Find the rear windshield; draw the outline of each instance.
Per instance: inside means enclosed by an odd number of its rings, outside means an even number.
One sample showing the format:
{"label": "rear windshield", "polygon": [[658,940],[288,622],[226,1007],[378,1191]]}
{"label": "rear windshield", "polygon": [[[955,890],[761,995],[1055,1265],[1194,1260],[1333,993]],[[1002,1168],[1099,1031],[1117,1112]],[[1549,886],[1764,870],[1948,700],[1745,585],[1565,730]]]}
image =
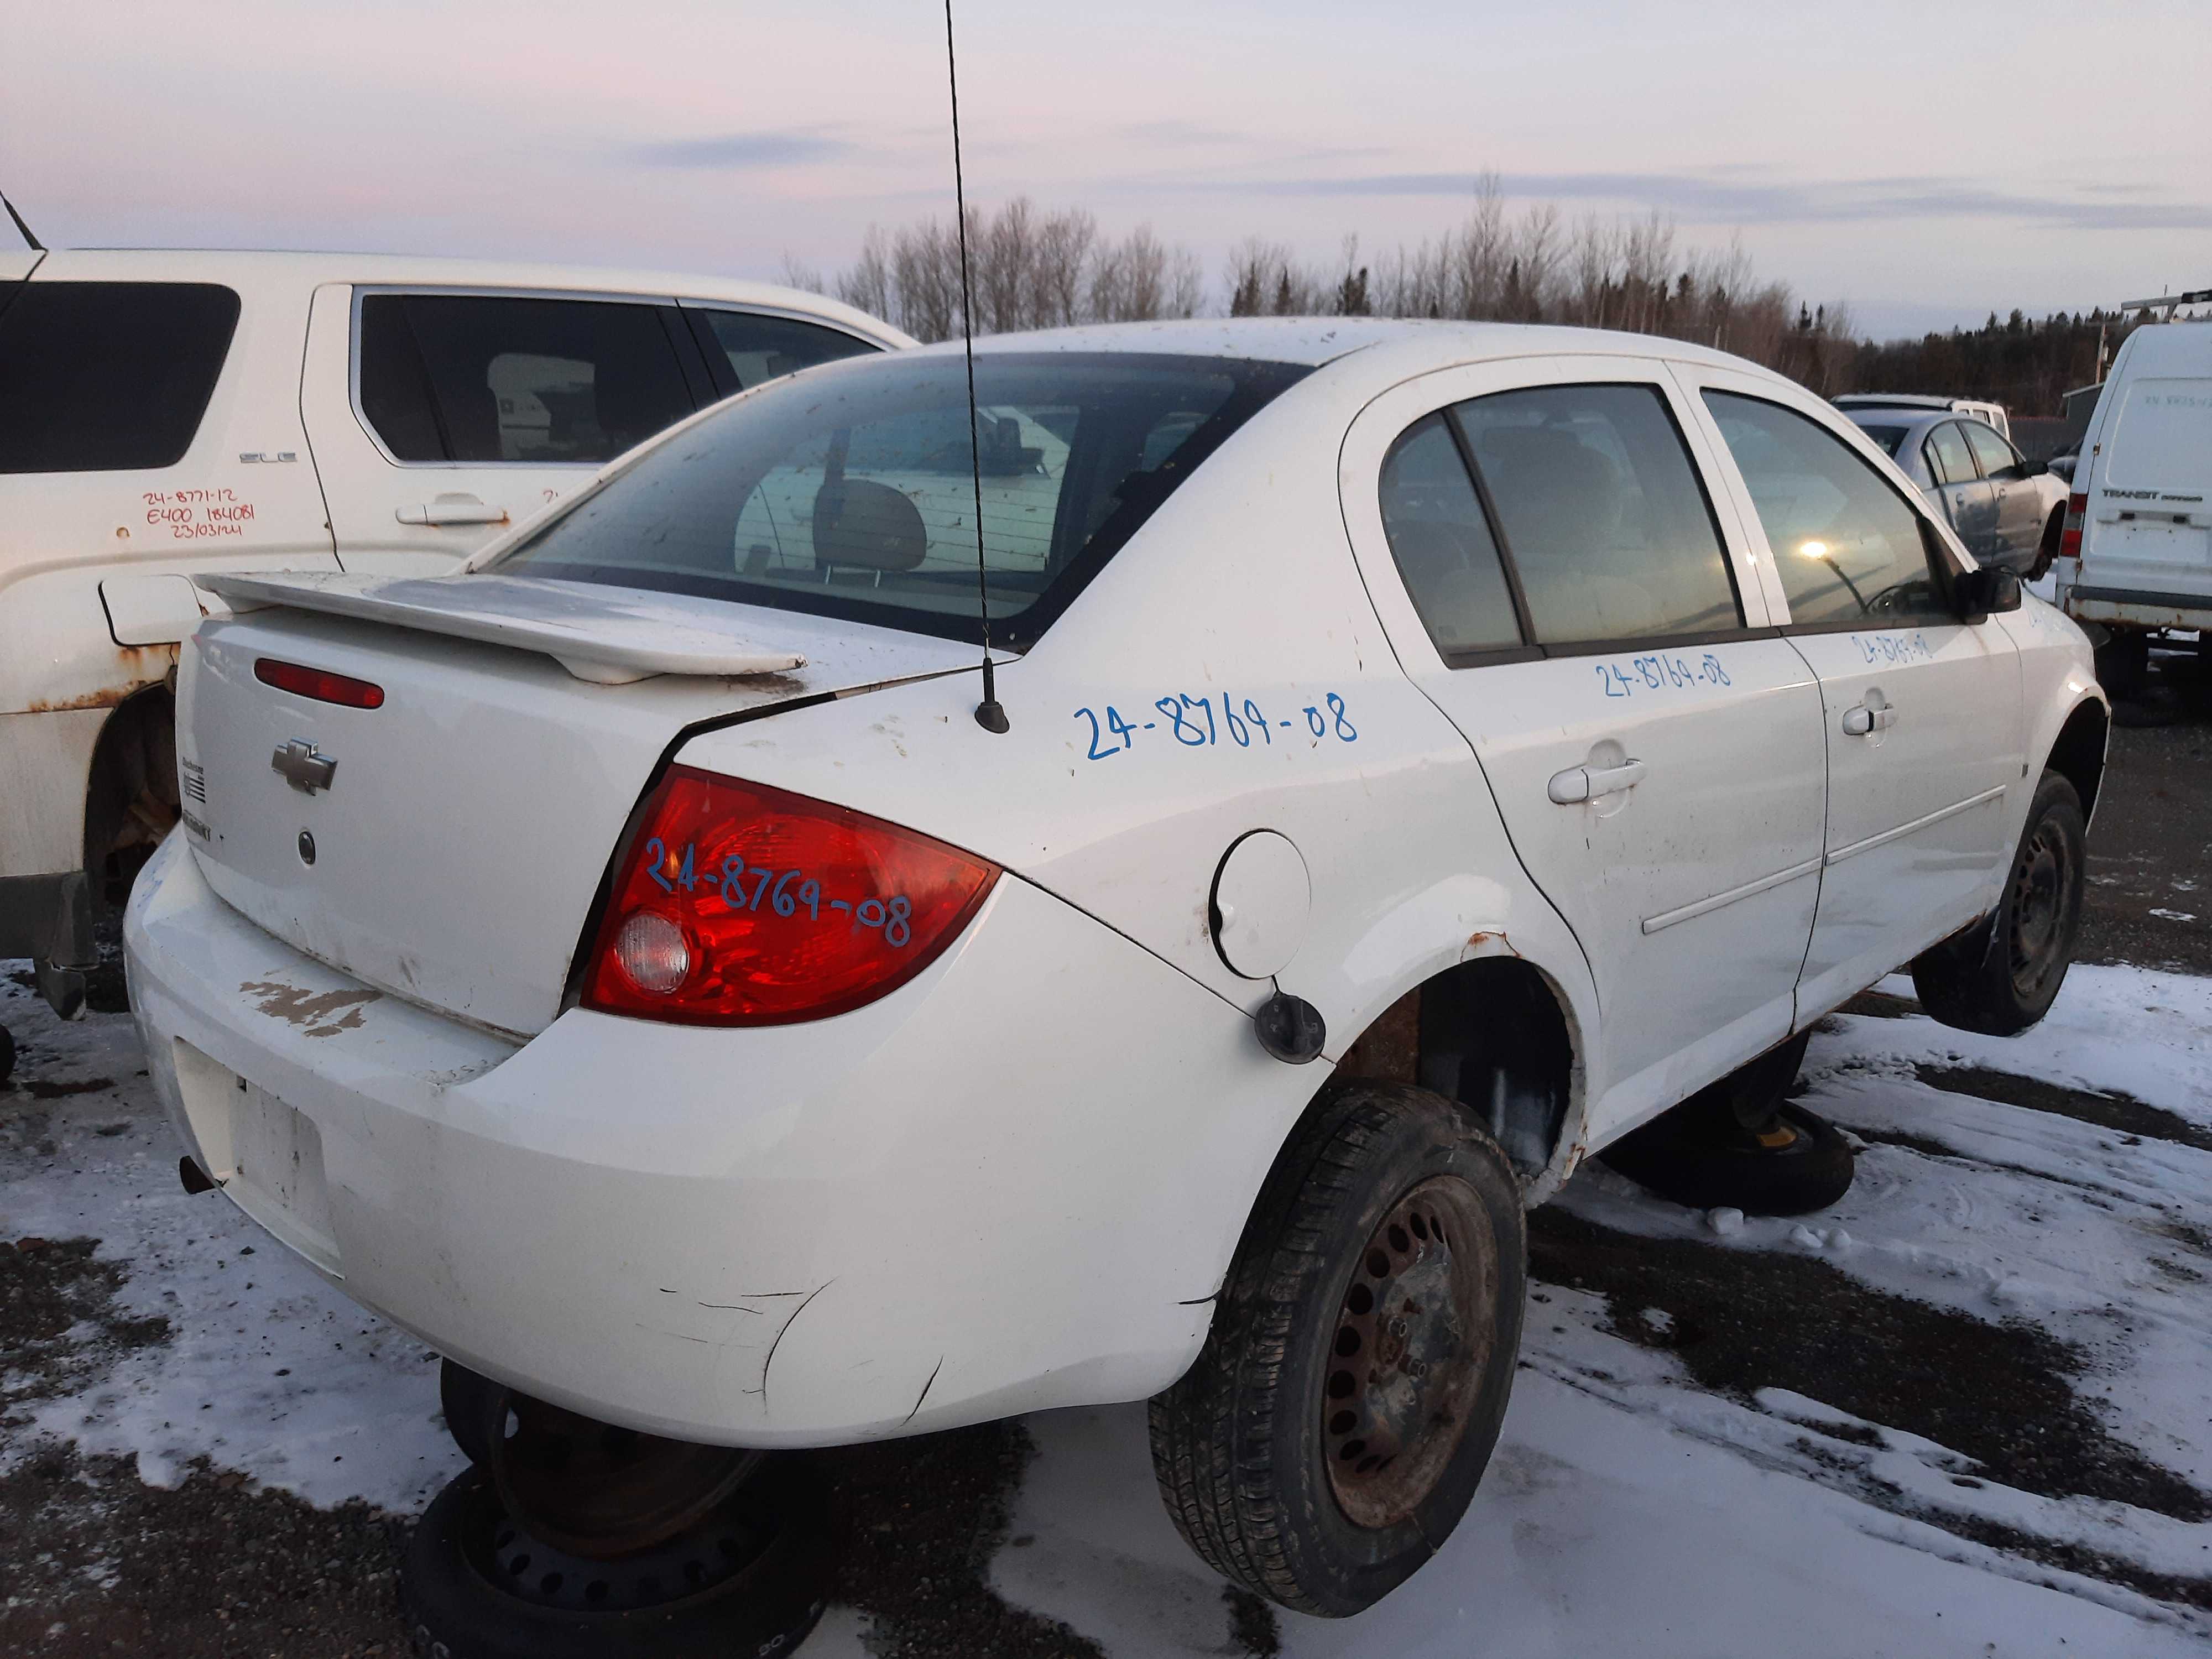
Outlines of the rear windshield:
{"label": "rear windshield", "polygon": [[240,313],[240,298],[230,289],[212,284],[33,281],[22,284],[0,313],[0,474],[152,469],[174,465],[189,448],[219,377]]}
{"label": "rear windshield", "polygon": [[1909,429],[1902,426],[1882,425],[1871,425],[1861,423],[1861,430],[1887,453],[1894,458]]}
{"label": "rear windshield", "polygon": [[896,354],[824,365],[739,398],[682,434],[495,564],[510,573],[684,592],[872,623],[963,640],[980,639],[974,469],[980,460],[983,557],[994,642],[1024,649],[1199,464],[1255,411],[1310,370],[1300,366],[1180,356],[988,353],[975,361],[980,445],[971,440],[965,367],[958,356]]}

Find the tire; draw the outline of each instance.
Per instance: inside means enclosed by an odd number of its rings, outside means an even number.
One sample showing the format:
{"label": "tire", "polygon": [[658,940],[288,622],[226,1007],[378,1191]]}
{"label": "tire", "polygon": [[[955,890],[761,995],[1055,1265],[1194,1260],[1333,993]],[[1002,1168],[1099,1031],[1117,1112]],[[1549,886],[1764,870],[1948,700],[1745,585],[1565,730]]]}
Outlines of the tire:
{"label": "tire", "polygon": [[12,1075],[16,1058],[16,1047],[12,1036],[4,1027],[0,1027],[0,1084],[5,1084]]}
{"label": "tire", "polygon": [[1698,1210],[1732,1206],[1748,1215],[1795,1216],[1826,1209],[1841,1199],[1853,1182],[1856,1165],[1851,1148],[1832,1123],[1793,1103],[1778,1103],[1760,1131],[1746,1130],[1730,1112],[1703,1111],[1695,1097],[1617,1141],[1600,1153],[1601,1160],[1662,1198]]}
{"label": "tire", "polygon": [[[712,1524],[672,1545],[619,1562],[591,1562],[547,1553],[508,1522],[486,1472],[471,1466],[434,1498],[408,1540],[400,1576],[403,1612],[416,1652],[431,1659],[755,1659],[794,1650],[820,1616],[832,1575],[821,1485],[794,1459],[748,1485]],[[670,1600],[643,1600],[642,1584],[695,1583],[694,1570],[707,1587]]]}
{"label": "tire", "polygon": [[1169,1514],[1193,1550],[1228,1580],[1293,1610],[1347,1616],[1370,1606],[1421,1566],[1459,1523],[1495,1447],[1515,1373],[1525,1295],[1525,1232],[1519,1191],[1504,1154],[1449,1101],[1415,1087],[1354,1079],[1328,1085],[1270,1173],[1243,1234],[1201,1353],[1188,1374],[1150,1404],[1154,1469]]}
{"label": "tire", "polygon": [[494,1440],[505,1431],[507,1389],[447,1358],[441,1361],[440,1389],[442,1413],[450,1436],[472,1464],[481,1468],[489,1466]]}
{"label": "tire", "polygon": [[2037,1024],[2052,1005],[2072,960],[2085,888],[2085,823],[2073,785],[2057,773],[2045,770],[2039,783],[1999,905],[1982,923],[1923,952],[1911,965],[1917,992],[1925,1011],[1938,1021],[1961,1030],[2002,1036],[2015,1036]]}
{"label": "tire", "polygon": [[2115,700],[2140,698],[2147,688],[2149,650],[2148,635],[2135,630],[2113,630],[2106,646],[2096,652],[2094,664],[2099,682]]}
{"label": "tire", "polygon": [[2049,572],[2057,556],[2063,536],[2064,509],[2063,506],[2052,513],[2046,523],[2034,561],[2024,580],[2030,581],[2039,580]]}

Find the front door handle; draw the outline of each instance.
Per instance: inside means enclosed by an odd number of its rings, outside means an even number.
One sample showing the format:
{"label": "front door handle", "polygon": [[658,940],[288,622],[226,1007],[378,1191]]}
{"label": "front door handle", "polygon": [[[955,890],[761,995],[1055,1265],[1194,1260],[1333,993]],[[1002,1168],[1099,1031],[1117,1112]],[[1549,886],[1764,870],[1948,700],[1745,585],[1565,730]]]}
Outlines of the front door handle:
{"label": "front door handle", "polygon": [[441,494],[428,503],[400,507],[394,511],[398,523],[434,526],[501,524],[509,520],[507,508],[485,503],[474,495],[456,493]]}
{"label": "front door handle", "polygon": [[1865,736],[1893,727],[1897,721],[1897,710],[1892,706],[1868,702],[1850,707],[1844,712],[1841,723],[1843,732],[1847,735]]}
{"label": "front door handle", "polygon": [[1613,766],[1582,766],[1565,769],[1553,775],[1547,784],[1547,796],[1552,802],[1562,805],[1578,804],[1634,787],[1644,774],[1644,763],[1632,757]]}

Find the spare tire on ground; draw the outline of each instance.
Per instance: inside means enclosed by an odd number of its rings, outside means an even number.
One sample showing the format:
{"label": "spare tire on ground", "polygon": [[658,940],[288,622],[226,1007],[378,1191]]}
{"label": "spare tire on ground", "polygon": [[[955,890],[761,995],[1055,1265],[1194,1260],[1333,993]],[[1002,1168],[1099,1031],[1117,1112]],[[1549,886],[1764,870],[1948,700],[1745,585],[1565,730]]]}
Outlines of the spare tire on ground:
{"label": "spare tire on ground", "polygon": [[615,1560],[571,1556],[529,1537],[507,1517],[487,1471],[472,1465],[434,1498],[408,1541],[400,1583],[404,1613],[416,1653],[439,1659],[757,1659],[793,1651],[820,1618],[832,1577],[823,1483],[807,1458],[772,1456],[716,1513],[678,1538]]}
{"label": "spare tire on ground", "polygon": [[1802,1064],[1810,1032],[1802,1032],[1703,1090],[1598,1154],[1602,1161],[1660,1196],[1692,1208],[1734,1207],[1753,1215],[1796,1215],[1826,1208],[1841,1198],[1854,1179],[1855,1162],[1850,1146],[1828,1121],[1784,1097]]}

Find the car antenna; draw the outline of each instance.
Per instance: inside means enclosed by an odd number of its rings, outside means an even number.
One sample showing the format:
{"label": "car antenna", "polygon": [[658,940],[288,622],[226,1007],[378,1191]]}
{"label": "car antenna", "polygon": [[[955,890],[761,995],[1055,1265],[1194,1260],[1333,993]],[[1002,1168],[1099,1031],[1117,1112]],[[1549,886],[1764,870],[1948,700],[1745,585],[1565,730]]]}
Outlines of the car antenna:
{"label": "car antenna", "polygon": [[32,251],[43,253],[47,251],[34,235],[14,205],[3,194],[0,192],[0,207],[4,207],[8,216]]}
{"label": "car antenna", "polygon": [[973,306],[960,149],[951,0],[945,0],[948,81],[950,89],[962,300],[962,325],[971,441],[971,468],[977,554],[979,611],[982,644],[982,699],[974,711],[977,724],[997,735],[1008,732],[1010,721],[996,696],[994,659],[992,656],[980,466],[980,420],[975,392],[973,345]]}

